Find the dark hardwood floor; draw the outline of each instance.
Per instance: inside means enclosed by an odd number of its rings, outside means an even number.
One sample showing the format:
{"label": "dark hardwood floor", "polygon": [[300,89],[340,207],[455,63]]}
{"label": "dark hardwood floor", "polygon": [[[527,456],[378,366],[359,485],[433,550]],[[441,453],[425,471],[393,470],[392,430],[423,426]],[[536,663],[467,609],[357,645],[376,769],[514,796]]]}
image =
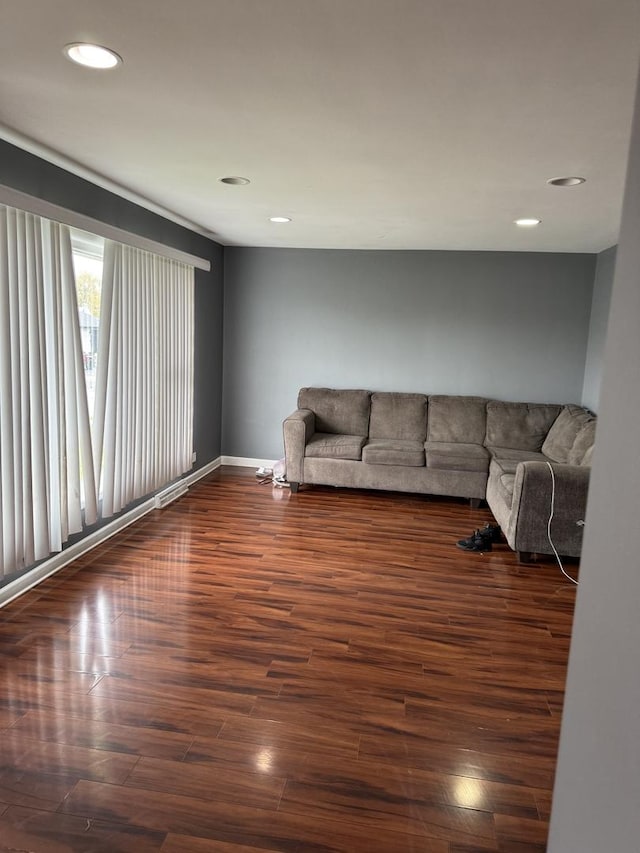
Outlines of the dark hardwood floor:
{"label": "dark hardwood floor", "polygon": [[0,611],[0,850],[39,853],[248,853],[254,851],[373,853],[502,851],[517,853],[545,850],[575,590],[551,561],[524,567],[505,544],[484,555],[457,550],[455,541],[491,519],[488,510],[473,510],[462,501],[315,487],[295,494],[256,483],[253,470],[222,468],[196,486],[180,501],[147,517]]}

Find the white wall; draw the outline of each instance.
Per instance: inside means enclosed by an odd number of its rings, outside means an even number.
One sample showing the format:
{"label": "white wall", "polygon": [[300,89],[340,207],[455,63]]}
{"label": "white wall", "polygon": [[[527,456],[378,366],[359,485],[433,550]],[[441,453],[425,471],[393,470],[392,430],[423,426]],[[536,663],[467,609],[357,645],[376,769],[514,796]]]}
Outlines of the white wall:
{"label": "white wall", "polygon": [[282,420],[295,408],[298,389],[304,385],[457,394],[479,394],[506,400],[581,402],[596,256],[575,254],[416,251],[355,251],[231,248],[225,250],[224,381],[223,400],[223,454],[273,459],[282,456]]}
{"label": "white wall", "polygon": [[597,438],[588,507],[570,659],[548,851],[552,853],[637,853],[640,849],[640,553],[638,534],[638,510],[640,503],[640,280],[640,109],[637,102],[606,345]]}

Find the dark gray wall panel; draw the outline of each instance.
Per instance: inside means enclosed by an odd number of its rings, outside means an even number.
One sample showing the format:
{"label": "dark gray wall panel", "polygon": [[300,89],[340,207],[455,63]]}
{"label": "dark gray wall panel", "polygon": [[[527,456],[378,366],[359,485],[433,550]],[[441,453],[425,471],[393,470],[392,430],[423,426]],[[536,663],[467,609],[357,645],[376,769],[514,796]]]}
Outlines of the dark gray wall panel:
{"label": "dark gray wall panel", "polygon": [[581,402],[596,255],[573,254],[416,251],[353,251],[235,248],[225,249],[225,359],[223,413],[223,454],[272,459],[282,455],[281,421],[294,407],[299,386],[319,385],[433,393],[480,394],[507,400]]}

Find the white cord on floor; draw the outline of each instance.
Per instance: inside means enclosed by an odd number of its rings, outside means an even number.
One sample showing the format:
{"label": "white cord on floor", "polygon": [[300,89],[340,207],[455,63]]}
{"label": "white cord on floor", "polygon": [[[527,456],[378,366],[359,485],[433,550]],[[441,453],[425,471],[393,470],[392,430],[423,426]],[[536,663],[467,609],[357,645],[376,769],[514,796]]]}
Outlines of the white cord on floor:
{"label": "white cord on floor", "polygon": [[548,539],[552,548],[561,571],[566,578],[576,585],[579,585],[579,582],[569,575],[564,568],[557,550],[553,542],[551,534],[551,523],[554,516],[555,502],[555,493],[556,487],[555,478],[555,474],[551,464],[548,460],[546,463],[548,466],[551,473],[552,487],[550,513],[547,526]]}

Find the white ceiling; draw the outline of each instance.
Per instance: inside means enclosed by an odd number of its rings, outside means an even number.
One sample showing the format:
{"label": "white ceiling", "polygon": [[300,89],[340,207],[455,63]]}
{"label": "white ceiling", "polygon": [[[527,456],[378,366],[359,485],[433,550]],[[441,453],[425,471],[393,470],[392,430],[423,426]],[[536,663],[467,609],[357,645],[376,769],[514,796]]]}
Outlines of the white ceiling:
{"label": "white ceiling", "polygon": [[[0,136],[30,148],[29,139],[65,157],[209,232],[225,245],[356,248],[569,251],[597,252],[616,243],[640,46],[640,0],[178,0],[16,0],[2,3],[0,31]],[[100,72],[75,66],[61,55],[65,43],[87,39],[113,48],[125,61],[114,71]],[[578,174],[588,182],[575,188],[554,188],[545,183],[551,177]],[[517,229],[512,220],[525,214],[544,220],[536,230]],[[250,177],[249,186],[226,186],[217,179],[228,174]],[[291,216],[287,226],[268,222],[271,215]]]}

